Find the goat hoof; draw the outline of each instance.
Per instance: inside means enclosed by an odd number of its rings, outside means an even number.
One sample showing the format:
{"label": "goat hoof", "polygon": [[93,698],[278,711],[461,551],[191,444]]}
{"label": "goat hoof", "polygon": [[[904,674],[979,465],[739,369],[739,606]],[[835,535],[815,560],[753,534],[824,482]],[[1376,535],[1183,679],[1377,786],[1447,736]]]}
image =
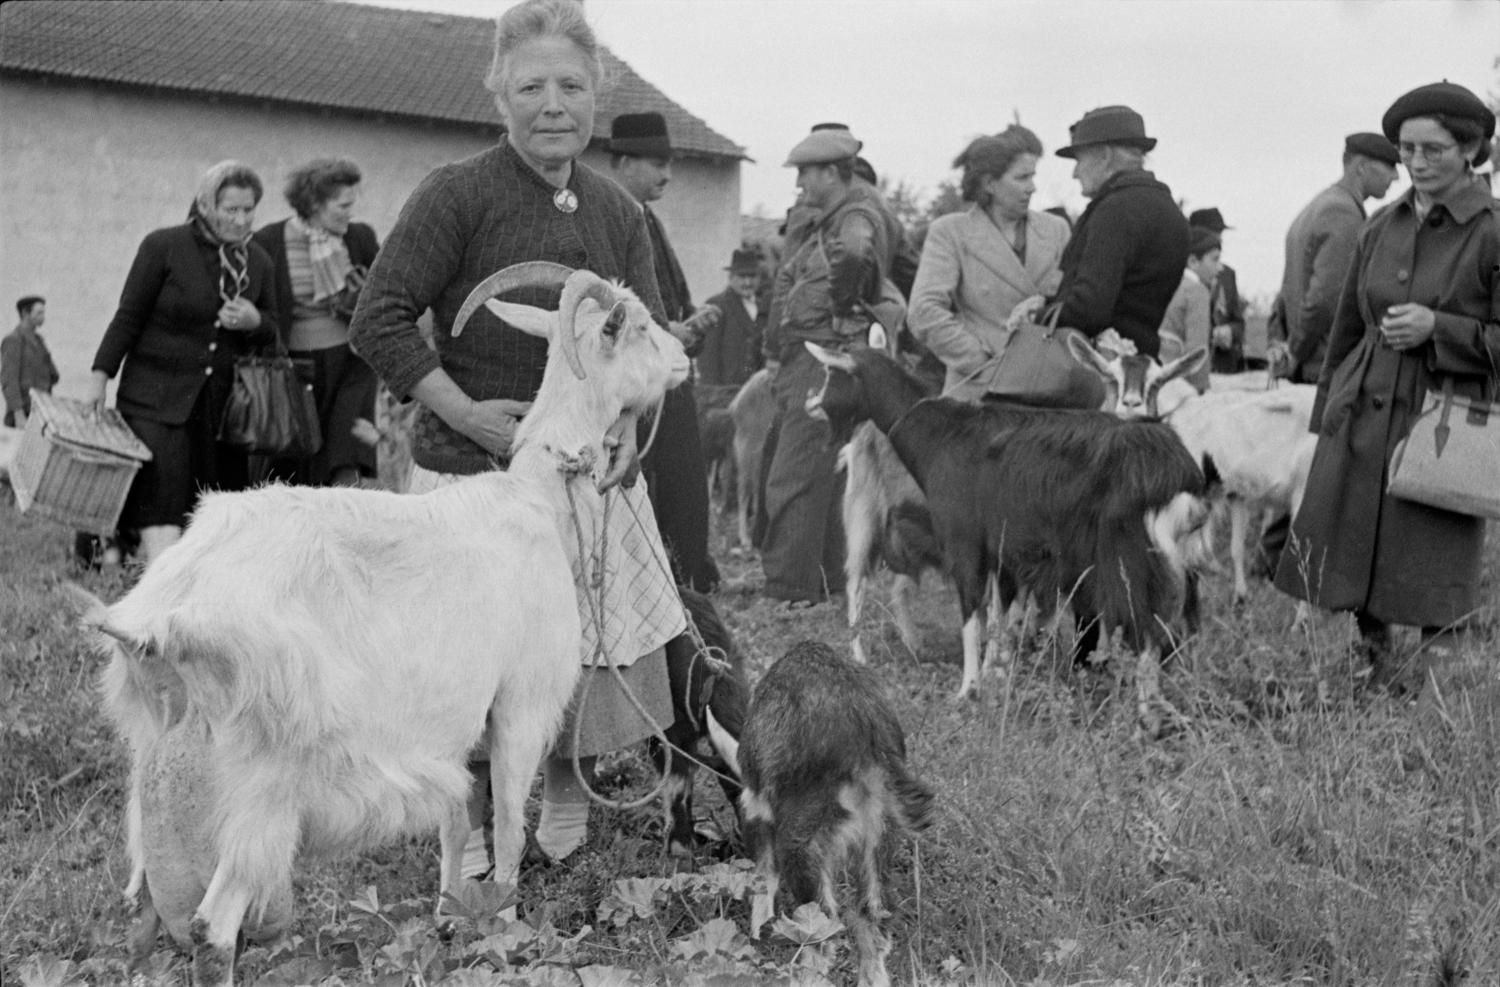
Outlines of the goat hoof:
{"label": "goat hoof", "polygon": [[978,690],[976,683],[969,683],[960,687],[958,691],[952,696],[952,700],[955,704],[978,699]]}

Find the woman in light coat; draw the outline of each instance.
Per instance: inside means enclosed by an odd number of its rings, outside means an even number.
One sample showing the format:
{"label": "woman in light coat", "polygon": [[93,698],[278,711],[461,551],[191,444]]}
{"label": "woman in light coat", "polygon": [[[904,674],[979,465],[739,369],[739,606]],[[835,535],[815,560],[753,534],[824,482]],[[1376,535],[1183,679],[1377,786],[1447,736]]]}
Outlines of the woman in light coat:
{"label": "woman in light coat", "polygon": [[1422,627],[1424,646],[1417,663],[1436,672],[1454,656],[1454,632],[1480,605],[1485,520],[1390,496],[1387,491],[1390,454],[1409,431],[1429,396],[1451,379],[1455,394],[1494,402],[1500,390],[1500,207],[1473,174],[1473,164],[1488,158],[1496,117],[1471,91],[1447,82],[1420,87],[1397,100],[1383,118],[1385,134],[1399,149],[1413,187],[1373,216],[1361,230],[1331,331],[1311,423],[1318,441],[1304,498],[1275,578],[1279,589],[1332,610],[1353,610],[1376,681],[1393,677],[1400,667],[1392,657],[1389,624]]}
{"label": "woman in light coat", "polygon": [[910,301],[908,323],[914,335],[936,355],[946,367],[944,394],[975,401],[985,394],[988,372],[1010,336],[1007,320],[1022,301],[1055,293],[1061,281],[1060,260],[1071,229],[1061,217],[1029,209],[1036,167],[1043,148],[1035,133],[1015,124],[996,136],[976,138],[953,163],[963,170],[961,189],[964,200],[974,204],[967,211],[937,218],[929,228]]}

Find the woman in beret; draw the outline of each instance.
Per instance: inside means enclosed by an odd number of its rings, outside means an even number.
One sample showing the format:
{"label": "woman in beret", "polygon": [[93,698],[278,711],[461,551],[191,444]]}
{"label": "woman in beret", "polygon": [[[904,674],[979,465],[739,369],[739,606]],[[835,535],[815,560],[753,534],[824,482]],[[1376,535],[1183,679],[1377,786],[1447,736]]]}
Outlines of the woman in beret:
{"label": "woman in beret", "polygon": [[1420,412],[1427,396],[1451,379],[1455,394],[1494,401],[1500,382],[1500,228],[1494,200],[1472,171],[1490,152],[1496,117],[1477,96],[1447,81],[1420,87],[1397,99],[1382,119],[1386,137],[1397,145],[1412,188],[1373,216],[1362,229],[1335,316],[1310,427],[1319,437],[1305,497],[1275,579],[1279,589],[1329,609],[1353,611],[1376,684],[1396,684],[1403,664],[1392,653],[1389,624],[1421,627],[1423,643],[1415,658],[1425,687],[1435,680],[1442,686],[1455,667],[1456,630],[1479,606],[1484,520],[1392,497],[1386,493],[1390,455]]}
{"label": "woman in beret", "polygon": [[962,169],[961,194],[972,206],[967,211],[939,217],[930,225],[913,287],[908,322],[913,332],[947,367],[943,394],[973,400],[984,396],[987,373],[1009,338],[1008,317],[1023,299],[1054,294],[1061,283],[1060,259],[1070,233],[1066,219],[1029,209],[1037,162],[1043,150],[1040,140],[1027,127],[1012,125],[999,135],[976,138],[956,159],[953,167]]}

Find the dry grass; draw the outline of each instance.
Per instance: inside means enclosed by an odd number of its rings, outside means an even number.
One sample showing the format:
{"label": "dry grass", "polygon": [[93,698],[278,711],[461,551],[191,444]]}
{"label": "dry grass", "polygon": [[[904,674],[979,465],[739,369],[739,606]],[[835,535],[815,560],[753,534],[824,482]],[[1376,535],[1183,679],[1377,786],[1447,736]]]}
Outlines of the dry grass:
{"label": "dry grass", "polygon": [[[921,594],[922,659],[907,654],[880,608],[869,618],[871,653],[908,730],[914,766],[939,790],[939,822],[918,846],[898,849],[889,899],[900,982],[1051,985],[1500,984],[1500,727],[1487,692],[1424,726],[1408,703],[1363,693],[1347,658],[1348,620],[1323,615],[1306,634],[1290,632],[1291,603],[1261,583],[1243,615],[1226,612],[1227,584],[1209,585],[1209,624],[1166,676],[1169,696],[1185,717],[1180,729],[1159,743],[1141,744],[1113,672],[1060,670],[1040,655],[969,703],[950,701],[958,678],[958,615],[949,591],[931,584]],[[6,631],[0,643],[0,961],[7,983],[29,956],[72,958],[89,982],[110,983],[118,974],[126,916],[117,896],[124,879],[120,808],[125,762],[97,712],[92,685],[97,661],[82,650],[56,588],[73,577],[109,599],[124,589],[120,578],[70,573],[65,532],[0,509],[0,618]],[[657,970],[672,939],[695,921],[689,912],[665,910],[643,925],[607,929],[595,913],[617,878],[664,873],[654,812],[596,812],[589,845],[572,866],[528,873],[522,885],[523,907],[568,935],[595,926],[582,941],[586,961]],[[371,883],[385,900],[429,899],[436,881],[435,839],[416,839],[364,858],[311,868],[299,878],[299,934],[311,939]],[[842,612],[828,605],[788,614],[758,596],[759,566],[719,544],[729,586],[716,601],[757,673],[800,638],[845,641]],[[1500,617],[1493,607],[1478,621],[1469,646],[1490,661],[1500,657]],[[644,761],[625,757],[615,767],[629,785],[645,784]],[[721,798],[700,781],[702,809],[730,822]],[[1487,556],[1490,600],[1500,579],[1500,546]],[[1328,700],[1319,701],[1314,663],[1328,670]]]}

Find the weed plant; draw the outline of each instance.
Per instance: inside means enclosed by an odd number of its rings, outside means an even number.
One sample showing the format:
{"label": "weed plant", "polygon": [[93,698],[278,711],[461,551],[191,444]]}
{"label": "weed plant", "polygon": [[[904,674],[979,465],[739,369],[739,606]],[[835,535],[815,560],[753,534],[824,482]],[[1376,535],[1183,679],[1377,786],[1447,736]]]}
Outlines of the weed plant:
{"label": "weed plant", "polygon": [[[1491,985],[1500,983],[1500,735],[1493,689],[1478,689],[1437,717],[1419,717],[1412,703],[1364,689],[1347,618],[1321,614],[1307,630],[1291,631],[1292,603],[1261,583],[1242,613],[1228,609],[1228,582],[1207,583],[1207,624],[1163,676],[1168,697],[1182,715],[1163,740],[1137,739],[1126,668],[1071,669],[1045,641],[1006,676],[986,681],[979,699],[955,704],[960,621],[949,589],[925,585],[920,602],[921,657],[908,654],[878,606],[865,621],[870,653],[907,730],[913,767],[938,790],[938,823],[918,843],[892,847],[888,899],[896,981],[915,984],[1076,985]],[[363,856],[300,868],[293,935],[277,949],[250,948],[238,963],[242,983],[352,985],[852,983],[846,940],[835,921],[806,910],[750,939],[746,894],[755,879],[725,843],[706,843],[694,870],[676,874],[661,849],[658,812],[594,810],[588,844],[568,864],[528,868],[519,888],[521,923],[496,916],[508,889],[476,884],[452,933],[440,936],[430,918],[438,875],[435,833]],[[123,749],[101,718],[94,686],[100,660],[85,647],[58,586],[73,579],[107,600],[124,593],[131,576],[72,569],[67,531],[21,516],[0,496],[0,982],[43,985],[116,984],[124,981]],[[759,563],[724,542],[732,525],[721,518],[715,540],[727,584],[714,598],[756,676],[799,639],[847,640],[840,606],[788,612],[759,596]],[[1491,539],[1486,568],[1489,607],[1475,617],[1467,646],[1483,661],[1500,662],[1500,550]],[[639,791],[652,782],[647,760],[635,751],[611,759],[606,783],[618,791]],[[184,959],[163,940],[148,981],[187,983]],[[734,822],[715,785],[700,777],[700,811],[725,832]]]}

